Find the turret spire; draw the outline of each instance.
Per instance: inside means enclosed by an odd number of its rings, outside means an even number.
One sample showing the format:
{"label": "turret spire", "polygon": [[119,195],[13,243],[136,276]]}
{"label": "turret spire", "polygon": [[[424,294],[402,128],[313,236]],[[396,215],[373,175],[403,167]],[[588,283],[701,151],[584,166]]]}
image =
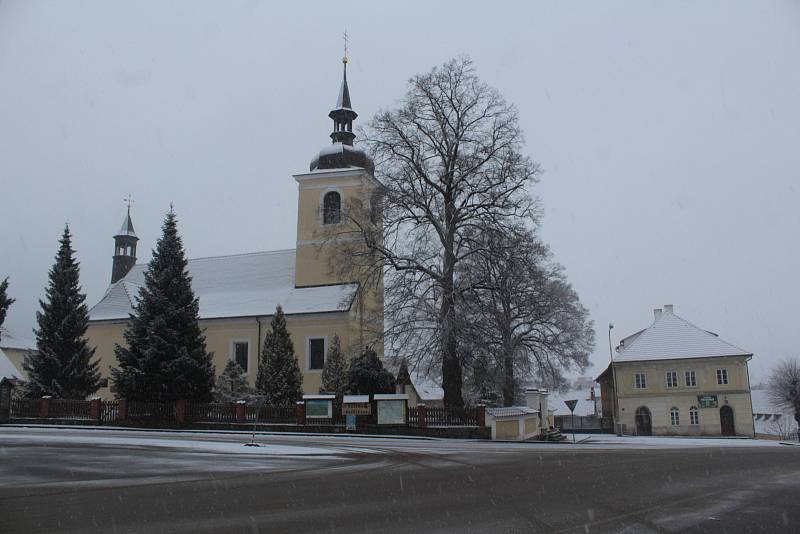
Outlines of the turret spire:
{"label": "turret spire", "polygon": [[126,216],[118,233],[114,236],[115,248],[113,259],[111,284],[112,284],[125,277],[127,274],[136,263],[136,247],[139,239],[135,232],[130,213],[131,207],[133,201],[130,195],[124,200],[127,206],[127,211]]}
{"label": "turret spire", "polygon": [[358,115],[352,108],[351,100],[347,81],[348,47],[349,38],[345,30],[344,37],[344,55],[342,59],[343,67],[343,77],[335,108],[329,113],[329,117],[334,121],[334,130],[330,136],[333,143],[341,143],[352,147],[355,136],[352,130],[352,122],[356,119]]}

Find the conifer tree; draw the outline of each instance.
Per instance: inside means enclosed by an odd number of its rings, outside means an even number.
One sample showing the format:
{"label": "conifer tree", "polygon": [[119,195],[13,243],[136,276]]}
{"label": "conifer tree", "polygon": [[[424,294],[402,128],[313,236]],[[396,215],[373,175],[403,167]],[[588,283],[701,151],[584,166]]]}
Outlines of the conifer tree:
{"label": "conifer tree", "polygon": [[193,292],[182,242],[177,229],[177,218],[171,206],[162,227],[162,233],[144,276],[145,284],[140,289],[130,322],[124,334],[126,346],[116,345],[115,352],[120,365],[112,370],[112,379],[116,387],[118,397],[133,400],[172,401],[182,399],[193,401],[211,401],[214,384],[214,370],[211,354],[207,352],[205,338],[199,324],[199,302]]}
{"label": "conifer tree", "polygon": [[277,405],[291,403],[302,399],[302,376],[296,359],[292,341],[287,329],[285,317],[282,309],[279,304],[271,322],[270,330],[266,335],[259,365],[256,386],[257,391],[265,396],[268,403]]}
{"label": "conifer tree", "polygon": [[217,402],[235,402],[241,400],[246,400],[253,395],[253,391],[247,382],[243,368],[234,360],[229,360],[223,372],[217,379],[214,395]]}
{"label": "conifer tree", "polygon": [[340,340],[338,335],[334,335],[331,345],[328,350],[325,360],[321,377],[321,384],[320,393],[336,394],[338,399],[343,396],[347,387],[347,364],[344,353],[342,352]]}
{"label": "conifer tree", "polygon": [[348,384],[347,389],[349,394],[366,395],[380,393],[395,393],[396,380],[393,375],[386,369],[374,350],[367,347],[363,353],[351,360],[348,372]]}
{"label": "conifer tree", "polygon": [[29,399],[49,395],[57,398],[83,399],[99,390],[100,374],[97,361],[92,361],[95,349],[89,347],[85,335],[88,325],[88,310],[79,282],[79,264],[75,259],[68,225],[66,225],[61,240],[55,263],[50,270],[45,302],[40,300],[41,311],[36,314],[38,326],[36,330],[37,352],[27,354],[23,366],[29,378],[25,386],[25,394]]}
{"label": "conifer tree", "polygon": [[[7,313],[8,308],[15,302],[15,299],[8,297],[7,290],[9,285],[7,276],[0,284],[0,328],[3,324]],[[0,330],[0,340],[2,333]]]}

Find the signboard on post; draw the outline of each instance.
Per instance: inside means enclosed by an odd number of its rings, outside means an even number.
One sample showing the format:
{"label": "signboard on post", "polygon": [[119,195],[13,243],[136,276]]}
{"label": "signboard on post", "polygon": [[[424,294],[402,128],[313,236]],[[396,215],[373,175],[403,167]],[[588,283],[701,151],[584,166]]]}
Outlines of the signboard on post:
{"label": "signboard on post", "polygon": [[718,400],[717,395],[698,395],[698,404],[700,408],[718,408]]}
{"label": "signboard on post", "polygon": [[406,414],[406,410],[408,399],[408,395],[404,394],[375,394],[373,397],[376,403],[377,415],[377,424],[382,425],[404,425],[407,423]]}
{"label": "signboard on post", "polygon": [[308,419],[332,418],[332,403],[335,398],[335,395],[304,395],[303,397],[305,404],[305,417]]}
{"label": "signboard on post", "polygon": [[573,443],[575,443],[575,435],[574,414],[574,410],[577,404],[577,399],[573,399],[571,400],[565,400],[565,403],[570,411],[571,412],[572,424]]}

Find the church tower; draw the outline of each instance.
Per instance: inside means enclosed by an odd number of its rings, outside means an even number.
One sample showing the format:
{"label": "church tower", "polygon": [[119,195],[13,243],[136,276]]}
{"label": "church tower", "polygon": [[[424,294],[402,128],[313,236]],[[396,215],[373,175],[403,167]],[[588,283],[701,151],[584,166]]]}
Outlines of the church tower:
{"label": "church tower", "polygon": [[356,213],[364,213],[363,207],[367,207],[378,184],[373,176],[374,165],[368,154],[354,146],[353,122],[358,116],[352,106],[347,77],[348,57],[343,57],[343,77],[336,104],[328,115],[333,120],[333,130],[330,136],[332,143],[322,149],[312,161],[308,173],[293,176],[298,184],[298,209],[295,282],[295,287],[304,287],[347,283],[352,282],[335,273],[331,266],[338,242],[356,239],[355,231],[357,227],[352,221]]}
{"label": "church tower", "polygon": [[113,284],[124,277],[132,268],[136,263],[136,247],[139,239],[135,233],[130,214],[130,203],[129,203],[126,216],[118,234],[114,236],[115,248],[113,260],[111,283]]}

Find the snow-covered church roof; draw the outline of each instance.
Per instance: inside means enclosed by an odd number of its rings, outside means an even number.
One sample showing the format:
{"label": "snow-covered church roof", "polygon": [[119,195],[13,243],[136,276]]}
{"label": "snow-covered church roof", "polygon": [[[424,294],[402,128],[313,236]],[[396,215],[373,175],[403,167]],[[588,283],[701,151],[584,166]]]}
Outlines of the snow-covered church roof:
{"label": "snow-covered church roof", "polygon": [[715,334],[702,329],[673,313],[671,305],[662,310],[656,310],[655,320],[651,326],[636,335],[628,337],[633,340],[619,349],[618,355],[614,356],[614,361],[619,362],[733,356],[752,356],[750,352],[727,342],[721,339]]}
{"label": "snow-covered church roof", "polygon": [[[199,300],[199,312],[202,319],[260,316],[272,315],[277,305],[282,305],[285,314],[323,313],[349,311],[357,285],[349,284],[299,288],[294,287],[295,249],[192,259],[188,260],[188,270],[192,278],[192,287]],[[90,311],[90,320],[97,321],[127,319],[133,308],[139,289],[144,283],[145,264],[136,264],[125,277],[109,287],[105,295]]]}
{"label": "snow-covered church roof", "polygon": [[21,374],[1,349],[0,350],[0,379],[5,378],[14,378],[21,379]]}
{"label": "snow-covered church roof", "polygon": [[4,327],[0,327],[0,348],[22,350],[36,350],[37,346],[35,340],[21,336],[16,333],[11,331]]}

